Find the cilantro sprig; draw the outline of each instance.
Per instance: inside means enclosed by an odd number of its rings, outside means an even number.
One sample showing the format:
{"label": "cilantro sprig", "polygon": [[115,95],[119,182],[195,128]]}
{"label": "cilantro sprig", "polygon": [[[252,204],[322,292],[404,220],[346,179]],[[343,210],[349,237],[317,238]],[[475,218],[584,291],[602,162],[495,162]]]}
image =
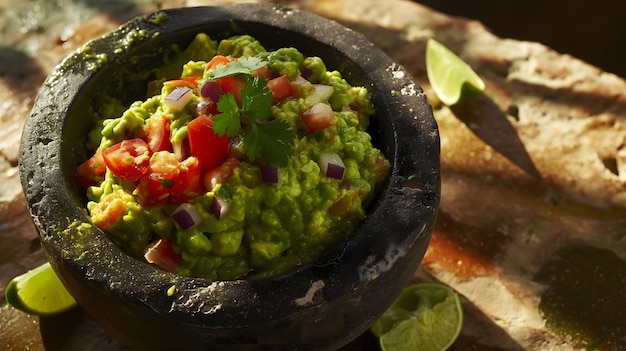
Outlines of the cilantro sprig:
{"label": "cilantro sprig", "polygon": [[210,72],[209,71],[208,79],[212,80],[234,75],[252,75],[256,70],[261,68],[268,64],[267,62],[257,57],[249,56],[251,57],[243,57],[237,60],[229,62],[228,64],[220,64],[214,69]]}
{"label": "cilantro sprig", "polygon": [[262,77],[253,77],[252,74],[255,70],[264,66],[265,62],[252,57],[230,62],[226,65],[220,65],[210,74],[209,79],[216,79],[232,75],[244,75],[248,82],[241,90],[241,108],[238,104],[233,94],[229,93],[222,95],[217,103],[217,108],[220,113],[213,116],[214,123],[213,128],[218,135],[225,135],[230,138],[240,133],[243,125],[249,126],[243,139],[243,149],[251,161],[262,159],[265,163],[280,166],[286,166],[289,159],[290,151],[294,144],[296,136],[295,132],[287,121],[279,120],[270,120],[270,107],[274,96],[267,86],[267,80]]}

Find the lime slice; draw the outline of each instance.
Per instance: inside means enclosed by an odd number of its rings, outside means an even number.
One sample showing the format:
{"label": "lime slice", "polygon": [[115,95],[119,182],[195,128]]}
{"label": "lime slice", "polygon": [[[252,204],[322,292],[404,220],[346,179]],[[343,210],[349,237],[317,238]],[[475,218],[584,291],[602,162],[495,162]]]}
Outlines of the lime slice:
{"label": "lime slice", "polygon": [[426,49],[426,66],[428,78],[433,89],[438,98],[445,104],[451,106],[456,104],[468,98],[479,94],[485,89],[485,85],[483,81],[468,64],[442,44],[434,39],[430,38],[427,42]]}
{"label": "lime slice", "polygon": [[63,285],[52,268],[48,261],[40,266],[12,279],[7,286],[5,290],[5,297],[8,304],[24,312],[35,315],[48,316],[58,314],[66,311],[76,306],[76,302]]}
{"label": "lime slice", "polygon": [[380,345],[383,351],[438,351],[445,350],[451,346],[460,334],[463,324],[463,312],[461,302],[457,293],[447,286],[434,283],[423,283],[410,285],[403,289],[390,308],[372,325],[371,330],[379,339]]}

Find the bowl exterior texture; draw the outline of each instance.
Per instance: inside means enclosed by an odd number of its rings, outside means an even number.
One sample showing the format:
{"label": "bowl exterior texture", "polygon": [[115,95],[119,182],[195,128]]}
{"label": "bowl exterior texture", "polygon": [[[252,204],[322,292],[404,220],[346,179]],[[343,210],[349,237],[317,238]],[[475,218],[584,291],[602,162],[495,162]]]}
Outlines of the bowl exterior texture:
{"label": "bowl exterior texture", "polygon": [[[439,134],[430,106],[421,89],[406,71],[359,34],[334,22],[306,12],[270,4],[244,4],[227,7],[204,7],[167,10],[135,19],[109,35],[93,41],[59,65],[41,88],[31,115],[25,124],[20,152],[21,179],[29,208],[48,258],[64,283],[82,307],[110,332],[135,349],[157,350],[186,349],[258,349],[338,349],[362,333],[384,312],[418,267],[428,245],[440,197]],[[240,33],[251,34],[269,49],[293,46],[306,54],[320,56],[330,69],[339,70],[352,85],[363,85],[369,89],[377,112],[371,122],[373,141],[392,162],[392,170],[388,182],[368,210],[368,216],[349,241],[318,260],[288,275],[252,281],[213,281],[183,277],[161,271],[125,255],[97,228],[91,224],[86,213],[84,192],[76,180],[75,169],[87,157],[84,145],[87,133],[95,121],[87,117],[105,108],[106,96],[118,97],[126,104],[145,98],[145,87],[153,71],[187,45],[199,31],[218,39]]]}

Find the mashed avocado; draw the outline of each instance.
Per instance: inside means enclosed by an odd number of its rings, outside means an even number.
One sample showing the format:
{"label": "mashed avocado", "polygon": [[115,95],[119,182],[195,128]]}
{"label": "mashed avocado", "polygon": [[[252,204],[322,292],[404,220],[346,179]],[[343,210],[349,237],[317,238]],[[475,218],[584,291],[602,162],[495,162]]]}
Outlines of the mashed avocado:
{"label": "mashed avocado", "polygon": [[365,87],[353,87],[336,71],[329,71],[319,57],[305,56],[294,47],[268,51],[251,35],[238,35],[218,42],[200,33],[176,61],[159,71],[164,74],[177,66],[179,79],[157,81],[158,93],[144,101],[136,101],[120,116],[111,116],[90,134],[89,144],[99,145],[93,157],[78,167],[78,176],[87,191],[89,213],[93,222],[127,253],[182,275],[222,280],[258,278],[285,273],[313,260],[334,246],[346,240],[366,214],[367,205],[388,175],[390,165],[380,150],[373,147],[366,129],[374,110]]}

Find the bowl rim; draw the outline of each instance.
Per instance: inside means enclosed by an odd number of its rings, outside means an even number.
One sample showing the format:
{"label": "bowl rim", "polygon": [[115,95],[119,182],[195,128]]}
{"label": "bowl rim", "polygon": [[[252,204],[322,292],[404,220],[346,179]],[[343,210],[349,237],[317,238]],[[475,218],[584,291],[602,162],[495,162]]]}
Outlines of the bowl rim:
{"label": "bowl rim", "polygon": [[[54,133],[64,127],[65,115],[71,108],[74,96],[87,84],[93,67],[81,60],[81,49],[64,60],[46,80],[37,97],[33,111],[25,123],[20,150],[20,177],[29,208],[47,255],[61,279],[71,285],[74,279],[58,268],[60,264],[69,265],[74,272],[106,285],[110,291],[157,310],[167,310],[185,322],[202,315],[224,322],[215,316],[227,311],[224,318],[230,313],[229,306],[240,308],[242,303],[233,291],[256,297],[259,308],[247,316],[251,322],[280,317],[290,311],[315,306],[320,290],[325,290],[323,299],[329,300],[354,290],[358,284],[365,284],[390,267],[405,254],[405,250],[419,240],[428,240],[439,202],[440,191],[439,160],[439,138],[437,126],[424,93],[408,72],[360,34],[336,22],[303,10],[272,4],[238,4],[227,6],[205,6],[162,10],[130,20],[111,35],[88,42],[85,47],[93,48],[108,38],[127,35],[135,28],[148,28],[148,34],[183,31],[196,31],[210,21],[259,24],[316,38],[319,22],[329,34],[322,42],[348,57],[360,51],[369,53],[353,58],[364,71],[369,71],[379,93],[384,95],[384,110],[398,112],[388,127],[395,140],[411,140],[416,132],[424,141],[423,157],[415,157],[410,145],[393,144],[390,150],[393,154],[391,175],[385,188],[381,190],[379,202],[400,199],[391,210],[374,205],[362,225],[374,227],[369,232],[386,231],[381,219],[405,215],[403,227],[407,232],[404,241],[393,243],[385,253],[360,252],[352,239],[342,245],[334,255],[301,267],[289,274],[255,280],[212,281],[200,278],[184,277],[162,271],[125,255],[114,256],[115,249],[122,253],[109,239],[104,240],[99,229],[85,227],[90,222],[83,209],[65,205],[71,211],[59,220],[57,211],[45,208],[77,200],[68,192],[64,179],[62,183],[65,191],[52,191],[59,182],[50,178],[66,178],[60,165],[60,149],[67,146]],[[83,265],[86,256],[96,252],[113,265],[131,264],[144,279],[130,281],[129,285],[115,286],[120,277],[128,276],[128,271],[114,269],[101,273]],[[283,297],[273,293],[271,303],[267,301],[268,296],[259,296],[258,292],[268,290],[273,286],[291,281],[295,274],[309,282],[293,289]],[[58,239],[59,233],[65,233],[79,241],[88,250],[77,256],[64,240]],[[425,220],[415,220],[407,216],[406,203],[417,200],[420,207],[410,211],[420,213]],[[338,264],[338,257],[353,256],[362,263],[358,268]],[[337,277],[350,271],[359,276],[358,282],[343,282]],[[129,43],[129,48],[139,47],[151,39],[151,35]],[[268,314],[276,304],[292,306],[286,310]],[[208,306],[193,296],[213,299],[214,305]],[[107,52],[110,61],[115,60],[124,53]],[[71,87],[58,93],[53,100],[50,93],[60,87]],[[164,293],[172,286],[177,286],[173,297]],[[151,284],[150,295],[136,292],[146,290],[146,283]],[[378,240],[370,236],[361,239],[374,243]],[[163,23],[156,23],[156,16],[164,16]],[[302,21],[316,24],[311,26],[301,26]],[[106,68],[111,63],[106,61],[98,70]],[[97,248],[89,246],[98,241]],[[199,13],[203,18],[203,23],[199,22]],[[299,298],[302,304],[293,304]]]}

